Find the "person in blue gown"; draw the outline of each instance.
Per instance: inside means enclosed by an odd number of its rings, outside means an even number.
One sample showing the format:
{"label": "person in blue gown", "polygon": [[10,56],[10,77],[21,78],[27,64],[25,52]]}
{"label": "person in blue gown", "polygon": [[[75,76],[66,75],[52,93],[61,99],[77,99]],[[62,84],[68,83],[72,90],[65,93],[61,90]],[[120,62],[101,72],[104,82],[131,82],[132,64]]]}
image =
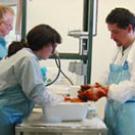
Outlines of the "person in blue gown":
{"label": "person in blue gown", "polygon": [[0,59],[1,59],[7,55],[7,49],[6,42],[5,38],[13,28],[14,10],[13,12],[13,9],[11,7],[3,5],[0,4]]}
{"label": "person in blue gown", "polygon": [[[40,105],[44,110],[45,105],[55,103],[58,97],[54,96],[50,91],[48,91],[44,84],[44,83],[40,69],[39,60],[44,59],[46,59],[53,54],[54,51],[57,46],[57,44],[61,43],[61,37],[59,33],[53,28],[48,25],[42,24],[36,26],[29,31],[27,35],[27,47],[22,49],[18,51],[13,55],[4,59],[0,62],[0,70],[1,68],[0,75],[0,134],[3,135],[15,135],[15,125],[21,122],[22,122],[23,119],[28,117],[32,111],[33,108],[35,104],[36,104]],[[63,100],[63,98],[60,99]]]}

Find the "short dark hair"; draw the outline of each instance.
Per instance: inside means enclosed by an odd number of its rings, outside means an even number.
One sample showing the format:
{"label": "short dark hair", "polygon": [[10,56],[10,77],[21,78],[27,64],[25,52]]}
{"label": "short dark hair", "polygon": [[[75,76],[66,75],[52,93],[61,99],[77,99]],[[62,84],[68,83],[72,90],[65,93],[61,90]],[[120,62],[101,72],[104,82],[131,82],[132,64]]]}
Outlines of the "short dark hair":
{"label": "short dark hair", "polygon": [[53,45],[55,45],[55,43],[61,43],[61,37],[59,33],[54,29],[48,25],[43,24],[39,24],[41,25],[38,25],[33,28],[28,32],[27,36],[27,40],[29,48],[33,50],[33,51],[37,51],[41,49],[45,46],[47,46],[50,42]]}
{"label": "short dark hair", "polygon": [[122,8],[116,8],[112,10],[106,18],[106,23],[113,24],[115,24],[116,23],[118,27],[124,29],[128,27],[130,23],[131,24],[134,31],[135,27],[135,17],[133,13],[131,13],[128,9]]}

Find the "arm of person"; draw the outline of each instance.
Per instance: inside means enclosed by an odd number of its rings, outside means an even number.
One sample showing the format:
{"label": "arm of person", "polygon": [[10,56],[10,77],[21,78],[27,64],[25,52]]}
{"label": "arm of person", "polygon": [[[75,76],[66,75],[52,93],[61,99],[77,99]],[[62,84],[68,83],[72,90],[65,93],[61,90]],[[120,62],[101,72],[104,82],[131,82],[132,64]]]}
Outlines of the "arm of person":
{"label": "arm of person", "polygon": [[131,76],[130,80],[121,81],[119,84],[113,84],[109,86],[108,97],[108,98],[113,99],[115,100],[123,103],[132,98],[135,96],[135,63],[133,60],[132,63],[129,63],[129,71],[131,75]]}
{"label": "arm of person", "polygon": [[21,84],[22,89],[26,96],[31,99],[37,104],[42,105],[49,104],[53,102],[57,99],[58,100],[56,96],[55,96],[50,92],[47,90],[42,79],[42,76],[40,71],[40,67],[37,60],[33,58],[27,58],[29,57],[23,59],[17,63],[14,69],[15,69],[16,78],[18,79],[18,83]]}

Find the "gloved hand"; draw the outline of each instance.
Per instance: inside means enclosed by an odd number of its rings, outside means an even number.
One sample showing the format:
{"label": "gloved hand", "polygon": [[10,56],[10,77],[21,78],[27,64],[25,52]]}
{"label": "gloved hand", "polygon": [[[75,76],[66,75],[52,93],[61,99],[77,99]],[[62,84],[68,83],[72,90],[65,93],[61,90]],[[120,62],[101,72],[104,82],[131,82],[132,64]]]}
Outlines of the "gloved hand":
{"label": "gloved hand", "polygon": [[108,90],[108,88],[106,87],[104,87],[98,83],[95,83],[92,87],[84,91],[79,91],[78,97],[82,100],[85,101],[91,100],[92,101],[96,101],[102,97],[107,96]]}
{"label": "gloved hand", "polygon": [[68,96],[65,96],[64,99],[65,102],[75,102],[75,103],[79,102],[83,102],[80,98],[76,97],[77,98],[72,98]]}
{"label": "gloved hand", "polygon": [[96,95],[95,91],[92,90],[94,89],[89,89],[85,91],[80,91],[78,95],[78,96],[82,101],[86,101],[90,100],[95,101],[98,99],[97,94]]}
{"label": "gloved hand", "polygon": [[95,88],[97,89],[96,94],[98,98],[105,97],[107,97],[108,92],[108,88],[106,87],[107,88],[103,87],[97,87],[99,88]]}

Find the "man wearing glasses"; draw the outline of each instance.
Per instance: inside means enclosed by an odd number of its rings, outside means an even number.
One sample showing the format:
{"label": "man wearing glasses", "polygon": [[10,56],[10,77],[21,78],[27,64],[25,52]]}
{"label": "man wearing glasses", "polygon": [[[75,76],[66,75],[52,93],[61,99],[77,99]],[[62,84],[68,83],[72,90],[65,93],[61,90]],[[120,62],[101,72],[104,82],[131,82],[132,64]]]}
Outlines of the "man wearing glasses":
{"label": "man wearing glasses", "polygon": [[5,39],[4,39],[6,35],[8,35],[10,31],[11,31],[13,27],[13,23],[14,13],[13,9],[9,7],[4,5],[0,5],[0,59],[1,59],[7,55],[7,52],[6,43]]}

